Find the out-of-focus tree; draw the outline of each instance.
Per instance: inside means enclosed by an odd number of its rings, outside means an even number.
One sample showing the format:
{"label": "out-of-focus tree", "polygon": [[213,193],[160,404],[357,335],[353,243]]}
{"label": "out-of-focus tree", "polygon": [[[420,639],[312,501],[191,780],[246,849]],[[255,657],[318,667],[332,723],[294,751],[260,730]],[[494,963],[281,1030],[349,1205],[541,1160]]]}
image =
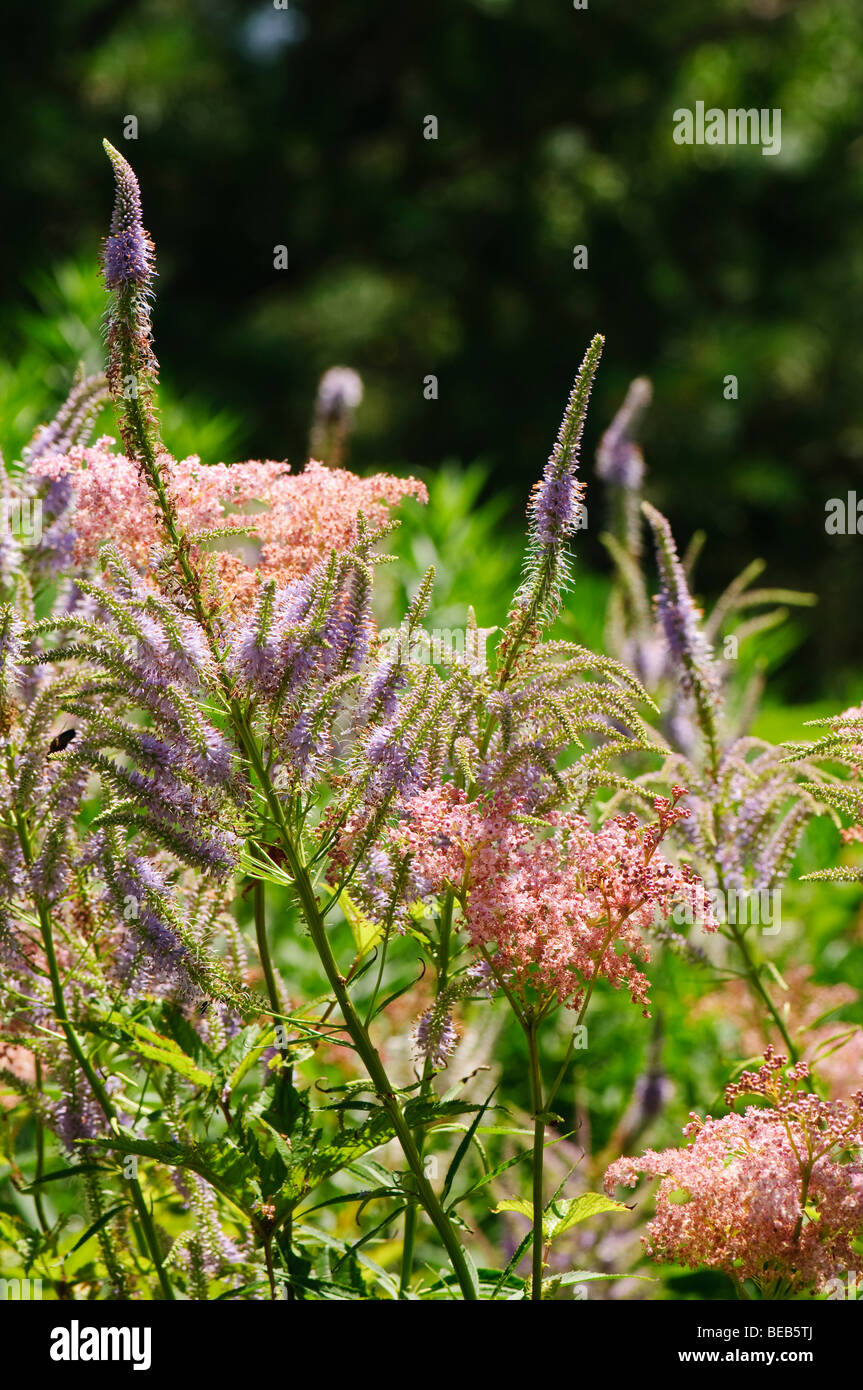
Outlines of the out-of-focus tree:
{"label": "out-of-focus tree", "polygon": [[[827,665],[850,668],[863,661],[863,636],[846,619],[863,602],[863,536],[826,536],[824,503],[863,485],[863,346],[858,329],[863,308],[863,11],[856,0],[666,0],[660,5],[608,0],[443,0],[427,7],[396,0],[291,0],[287,8],[244,0],[56,0],[49,13],[7,0],[2,51],[4,256],[0,262],[0,350],[14,360],[35,274],[96,248],[110,196],[100,136],[128,150],[144,186],[149,226],[161,251],[157,340],[166,378],[180,395],[194,392],[246,421],[238,453],[303,457],[317,378],[335,362],[356,367],[366,384],[350,461],[356,467],[484,457],[495,482],[523,491],[546,447],[557,404],[590,333],[601,328],[609,340],[587,450],[635,374],[650,374],[656,391],[644,435],[654,493],[682,536],[709,520],[714,539],[700,567],[701,583],[716,589],[756,551],[769,559],[771,580],[819,591],[823,603],[794,694]],[[782,151],[766,158],[756,146],[675,145],[673,112],[701,101],[708,107],[782,110]],[[594,516],[579,550],[601,564]],[[724,398],[727,377],[737,377],[737,400]],[[60,390],[46,379],[46,411]]]}

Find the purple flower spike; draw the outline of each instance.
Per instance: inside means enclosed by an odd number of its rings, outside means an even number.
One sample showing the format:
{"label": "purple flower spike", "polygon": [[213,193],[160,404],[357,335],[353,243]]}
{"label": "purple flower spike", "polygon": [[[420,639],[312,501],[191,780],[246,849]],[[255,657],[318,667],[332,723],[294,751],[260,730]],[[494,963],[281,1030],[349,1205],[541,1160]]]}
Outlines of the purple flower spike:
{"label": "purple flower spike", "polygon": [[103,269],[106,287],[110,290],[120,290],[131,285],[147,289],[154,274],[154,246],[142,223],[142,209],[140,191],[137,179],[129,163],[108,141],[104,141],[104,147],[113,167],[116,183],[116,195],[110,230],[104,246]]}
{"label": "purple flower spike", "polygon": [[449,1008],[439,1001],[418,1018],[414,1031],[414,1049],[418,1058],[429,1061],[434,1068],[439,1070],[445,1068],[458,1043],[458,1037]]}
{"label": "purple flower spike", "polygon": [[642,377],[633,380],[622,405],[602,437],[597,453],[597,474],[606,481],[627,490],[638,491],[642,484],[644,473],[644,458],[641,450],[631,437],[641,414],[649,404],[652,396],[652,387],[650,381]]}
{"label": "purple flower spike", "polygon": [[515,607],[521,611],[520,629],[524,630],[538,620],[544,623],[553,620],[568,582],[567,540],[586,523],[582,500],[584,488],[577,475],[580,445],[591,387],[605,340],[597,334],[586,352],[568,400],[555,445],[528,503],[528,544],[523,582],[515,597]]}

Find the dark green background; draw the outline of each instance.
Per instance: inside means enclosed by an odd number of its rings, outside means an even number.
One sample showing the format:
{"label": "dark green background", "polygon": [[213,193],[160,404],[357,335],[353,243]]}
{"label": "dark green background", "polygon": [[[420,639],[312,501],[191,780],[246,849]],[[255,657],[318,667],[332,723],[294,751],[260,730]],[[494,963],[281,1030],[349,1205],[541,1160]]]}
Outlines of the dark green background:
{"label": "dark green background", "polygon": [[[782,676],[792,698],[847,688],[849,672],[863,665],[861,537],[826,537],[824,502],[863,485],[863,346],[863,5],[855,0],[593,0],[580,12],[567,0],[293,1],[285,13],[265,3],[57,0],[48,8],[7,0],[1,20],[3,258],[0,262],[0,352],[11,361],[23,351],[41,274],[71,258],[94,258],[111,207],[110,173],[98,142],[107,134],[136,165],[159,254],[158,352],[171,390],[237,416],[236,455],[302,458],[317,376],[334,361],[356,366],[367,383],[352,459],[354,467],[434,467],[445,459],[486,461],[490,488],[511,489],[516,511],[547,454],[571,378],[591,333],[604,331],[608,344],[588,428],[585,472],[591,476],[593,446],[633,374],[650,374],[657,390],[645,432],[653,498],[668,511],[681,540],[702,525],[710,532],[700,583],[713,593],[756,553],[767,557],[775,581],[816,590],[822,598],[800,658]],[[754,147],[684,148],[672,143],[672,112],[701,100],[718,107],[781,107],[783,152],[770,159]],[[59,391],[58,373],[32,383],[37,412],[47,413]],[[594,521],[580,545],[583,563],[603,565]],[[423,400],[422,377],[439,376],[440,400]],[[290,270],[273,270],[273,247],[288,244]],[[723,377],[739,376],[739,402],[723,400]],[[589,270],[572,269],[572,247],[587,244]],[[123,142],[124,115],[138,116],[139,140]],[[439,140],[422,139],[425,115],[438,116]]]}

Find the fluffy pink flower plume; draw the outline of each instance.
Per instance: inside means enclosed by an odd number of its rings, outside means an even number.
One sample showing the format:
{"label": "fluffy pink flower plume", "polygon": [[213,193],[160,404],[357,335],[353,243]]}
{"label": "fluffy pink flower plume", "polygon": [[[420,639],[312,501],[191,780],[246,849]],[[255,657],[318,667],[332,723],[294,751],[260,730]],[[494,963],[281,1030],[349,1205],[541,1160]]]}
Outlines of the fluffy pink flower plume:
{"label": "fluffy pink flower plume", "polygon": [[[308,572],[334,549],[341,550],[357,537],[357,515],[361,511],[371,527],[380,524],[406,495],[427,501],[425,485],[413,478],[402,479],[381,474],[365,479],[341,469],[330,469],[312,460],[300,474],[292,474],[287,463],[270,461],[204,465],[196,455],[171,464],[169,484],[182,523],[191,533],[232,525],[246,525],[261,552],[251,569],[240,556],[223,550],[217,557],[220,576],[228,592],[241,606],[254,598],[259,581],[275,578],[280,585]],[[147,486],[134,463],[113,451],[114,441],[106,435],[91,447],[73,447],[68,453],[39,460],[38,476],[50,481],[70,476],[75,490],[71,522],[75,538],[74,562],[82,566],[93,560],[103,542],[112,540],[142,569],[161,537]],[[264,507],[248,515],[256,503]]]}
{"label": "fluffy pink flower plume", "polygon": [[735,1280],[753,1279],[768,1297],[822,1288],[829,1278],[840,1276],[860,1262],[851,1243],[863,1228],[863,1165],[858,1161],[839,1163],[836,1154],[863,1146],[863,1092],[858,1092],[851,1102],[825,1101],[797,1086],[809,1074],[805,1062],[783,1071],[787,1059],[768,1048],[760,1071],[745,1074],[725,1092],[728,1105],[747,1093],[769,1100],[769,1108],[752,1107],[718,1120],[693,1118],[684,1131],[693,1142],[683,1149],[649,1150],[637,1158],[620,1158],[607,1169],[605,1189],[611,1195],[618,1184],[634,1188],[639,1174],[660,1177],[655,1218],[647,1225],[646,1249],[655,1260],[721,1269]]}
{"label": "fluffy pink flower plume", "polygon": [[672,822],[688,814],[674,803],[686,792],[676,787],[673,801],[657,797],[658,822],[641,830],[635,815],[613,818],[595,832],[584,817],[555,811],[547,817],[548,833],[519,817],[520,805],[504,799],[467,804],[463,791],[448,787],[421,793],[406,802],[407,819],[399,834],[399,848],[412,852],[414,869],[437,891],[452,886],[461,896],[467,928],[475,945],[488,952],[503,972],[556,996],[558,1001],[578,1010],[594,981],[601,977],[617,988],[625,987],[646,1012],[648,982],[637,963],[649,960],[649,948],[642,934],[669,916],[676,903],[687,902],[696,920],[709,930],[717,927],[700,881],[689,869],[672,866],[654,851]]}

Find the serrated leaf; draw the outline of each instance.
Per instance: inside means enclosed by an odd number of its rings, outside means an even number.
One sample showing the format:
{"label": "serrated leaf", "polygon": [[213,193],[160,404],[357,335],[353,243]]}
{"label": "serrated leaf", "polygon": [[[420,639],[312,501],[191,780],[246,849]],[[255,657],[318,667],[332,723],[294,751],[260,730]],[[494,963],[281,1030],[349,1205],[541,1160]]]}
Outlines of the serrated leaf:
{"label": "serrated leaf", "polygon": [[276,1034],[274,1028],[268,1027],[260,1036],[257,1042],[248,1049],[231,1074],[228,1081],[228,1090],[233,1091],[269,1047],[273,1045]]}
{"label": "serrated leaf", "polygon": [[493,1091],[473,1119],[458,1147],[448,1169],[441,1194],[441,1200],[445,1202],[462,1161],[466,1155],[475,1136],[480,1122],[494,1096]]}
{"label": "serrated leaf", "polygon": [[351,929],[356,947],[358,956],[362,956],[368,953],[382,940],[384,933],[383,925],[370,919],[343,888],[338,898],[338,905]]}
{"label": "serrated leaf", "polygon": [[106,1172],[105,1166],[94,1163],[80,1163],[49,1172],[36,1179],[29,1185],[20,1189],[24,1192],[29,1192],[34,1188],[46,1183],[76,1176],[80,1174],[91,1172]]}
{"label": "serrated leaf", "polygon": [[215,1079],[212,1074],[201,1067],[172,1039],[138,1022],[128,1020],[113,1014],[106,1022],[95,1027],[93,1031],[114,1041],[121,1041],[140,1056],[159,1063],[182,1076],[196,1085],[209,1088]]}
{"label": "serrated leaf", "polygon": [[544,1215],[544,1229],[548,1239],[554,1239],[581,1222],[595,1216],[613,1211],[629,1211],[626,1206],[607,1197],[603,1194],[588,1192],[567,1201],[553,1203]]}
{"label": "serrated leaf", "polygon": [[531,1202],[526,1199],[506,1199],[499,1203],[499,1205],[492,1210],[496,1213],[512,1211],[525,1216],[532,1221],[533,1219],[533,1207]]}
{"label": "serrated leaf", "polygon": [[256,1175],[248,1157],[238,1149],[233,1141],[224,1135],[218,1143],[185,1145],[171,1141],[159,1142],[140,1139],[129,1133],[119,1133],[110,1137],[91,1141],[96,1146],[108,1152],[130,1154],[152,1159],[172,1167],[185,1168],[197,1173],[248,1217],[259,1197]]}

